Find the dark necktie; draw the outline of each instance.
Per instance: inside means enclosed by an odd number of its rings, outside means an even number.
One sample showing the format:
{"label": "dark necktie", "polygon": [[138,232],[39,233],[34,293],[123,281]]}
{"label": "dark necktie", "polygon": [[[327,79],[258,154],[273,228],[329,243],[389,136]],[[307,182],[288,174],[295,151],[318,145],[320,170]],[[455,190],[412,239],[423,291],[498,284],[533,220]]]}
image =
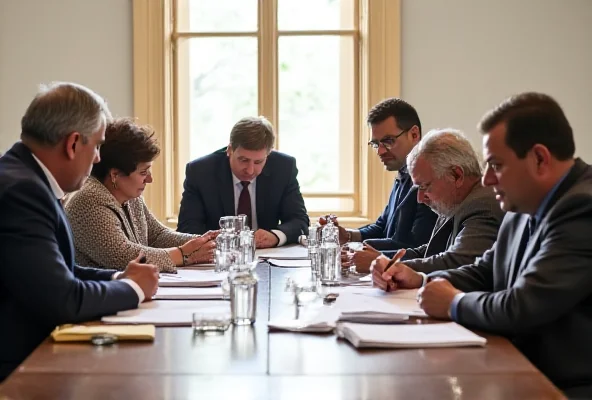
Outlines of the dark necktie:
{"label": "dark necktie", "polygon": [[247,181],[241,181],[241,184],[243,187],[239,197],[237,211],[237,215],[243,214],[247,216],[247,225],[252,227],[251,220],[252,217],[251,212],[251,199],[248,187],[251,183]]}

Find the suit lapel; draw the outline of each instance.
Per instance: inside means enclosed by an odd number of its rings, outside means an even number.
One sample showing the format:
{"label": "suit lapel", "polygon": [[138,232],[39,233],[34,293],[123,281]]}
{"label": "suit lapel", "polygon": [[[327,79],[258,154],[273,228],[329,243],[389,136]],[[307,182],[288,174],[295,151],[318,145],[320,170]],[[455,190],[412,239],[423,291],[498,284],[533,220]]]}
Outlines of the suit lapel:
{"label": "suit lapel", "polygon": [[[437,221],[435,226],[434,231],[428,243],[428,246],[426,250],[425,257],[429,257],[435,254],[441,253],[442,251],[438,245],[444,241],[446,244],[446,248],[448,247],[448,243],[453,223],[453,216],[446,219],[439,217]],[[432,246],[437,246],[436,251],[432,251]],[[441,235],[446,235],[445,239]],[[445,220],[442,222],[441,220]]]}
{"label": "suit lapel", "polygon": [[231,216],[235,215],[236,211],[234,205],[234,191],[233,184],[232,173],[230,169],[229,161],[227,157],[225,157],[218,171],[219,192],[220,196],[220,201],[223,207],[224,215],[227,216]]}
{"label": "suit lapel", "polygon": [[256,184],[256,193],[255,195],[257,219],[258,227],[261,228],[264,223],[265,207],[265,203],[266,193],[271,193],[271,174],[268,169],[266,165],[259,176],[257,177]]}
{"label": "suit lapel", "polygon": [[71,229],[68,218],[65,214],[63,207],[59,199],[56,199],[56,207],[58,214],[59,218],[61,219],[60,224],[63,228],[65,232],[68,242],[68,246],[67,253],[63,252],[63,256],[68,256],[69,259],[65,259],[67,266],[72,267],[74,263],[74,247]]}
{"label": "suit lapel", "polygon": [[[527,228],[529,216],[524,214],[519,216],[519,221],[516,222],[516,226],[514,231],[515,235],[514,239],[510,248],[511,248],[512,253],[510,257],[510,268],[508,269],[507,286],[509,289],[514,283],[515,279],[517,270],[519,269],[526,257],[526,252],[522,252],[523,254],[522,258],[519,259],[521,251],[522,240],[522,236]],[[530,243],[534,242],[531,237],[529,241]]]}
{"label": "suit lapel", "polygon": [[396,230],[395,228],[394,230],[393,221],[399,210],[402,206],[408,199],[411,195],[415,195],[415,190],[412,188],[410,189],[402,200],[397,202],[397,196],[399,199],[401,194],[400,191],[402,190],[403,182],[399,180],[398,182],[399,186],[396,194],[395,202],[395,206],[388,219],[387,230],[387,237],[393,237]]}

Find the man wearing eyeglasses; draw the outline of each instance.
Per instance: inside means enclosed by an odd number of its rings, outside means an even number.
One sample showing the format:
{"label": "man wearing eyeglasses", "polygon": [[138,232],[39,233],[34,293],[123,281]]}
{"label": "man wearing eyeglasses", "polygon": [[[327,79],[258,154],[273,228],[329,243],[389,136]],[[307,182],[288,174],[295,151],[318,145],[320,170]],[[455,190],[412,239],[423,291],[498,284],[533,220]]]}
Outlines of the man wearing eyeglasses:
{"label": "man wearing eyeglasses", "polygon": [[[340,243],[365,241],[373,247],[364,246],[363,250],[356,252],[352,258],[359,272],[367,270],[374,259],[379,255],[381,250],[417,247],[429,241],[437,216],[429,207],[417,201],[417,189],[413,188],[413,184],[406,167],[406,157],[421,139],[421,123],[417,113],[413,106],[399,98],[389,98],[377,104],[370,110],[367,121],[370,126],[372,138],[368,144],[374,149],[387,170],[398,172],[387,206],[375,223],[356,229],[346,229],[339,226],[339,235]],[[322,225],[325,221],[325,217],[320,219]]]}

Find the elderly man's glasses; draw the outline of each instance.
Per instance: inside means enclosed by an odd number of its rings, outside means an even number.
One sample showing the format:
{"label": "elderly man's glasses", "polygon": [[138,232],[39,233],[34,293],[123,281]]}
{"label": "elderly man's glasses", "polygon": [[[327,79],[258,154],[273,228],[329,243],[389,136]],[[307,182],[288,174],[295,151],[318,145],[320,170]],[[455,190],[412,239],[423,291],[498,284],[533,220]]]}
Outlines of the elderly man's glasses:
{"label": "elderly man's glasses", "polygon": [[409,131],[410,128],[402,131],[398,134],[394,136],[386,136],[380,140],[379,141],[375,140],[368,141],[368,145],[372,147],[375,151],[377,151],[381,145],[388,151],[393,147],[395,143],[397,138]]}

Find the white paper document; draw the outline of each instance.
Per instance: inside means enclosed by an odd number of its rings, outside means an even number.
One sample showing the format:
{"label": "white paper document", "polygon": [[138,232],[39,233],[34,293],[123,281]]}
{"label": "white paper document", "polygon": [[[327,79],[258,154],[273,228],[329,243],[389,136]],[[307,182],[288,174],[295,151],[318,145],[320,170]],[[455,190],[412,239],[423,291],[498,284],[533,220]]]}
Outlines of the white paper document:
{"label": "white paper document", "polygon": [[394,323],[407,321],[409,318],[408,312],[394,304],[383,301],[380,298],[360,295],[354,293],[342,292],[337,299],[333,307],[339,312],[339,321],[344,321],[368,323]]}
{"label": "white paper document", "polygon": [[224,299],[224,294],[221,287],[202,287],[198,288],[178,287],[159,287],[157,292],[153,299],[156,300],[220,300]]}
{"label": "white paper document", "polygon": [[308,259],[295,259],[297,260],[289,259],[273,259],[271,258],[266,260],[268,263],[274,266],[288,268],[292,268],[311,267],[311,261]]}
{"label": "white paper document", "polygon": [[186,270],[211,270],[215,269],[215,264],[213,263],[207,263],[203,264],[193,264],[181,267],[177,267],[177,271]]}
{"label": "white paper document", "polygon": [[292,260],[303,259],[308,259],[308,250],[306,247],[296,244],[291,245],[273,248],[263,249],[256,250],[256,257],[260,259],[267,259],[271,258],[276,259]]}
{"label": "white paper document", "polygon": [[268,325],[269,330],[280,330],[296,332],[321,333],[330,332],[335,328],[337,320],[339,316],[339,311],[330,307],[323,306],[317,310],[310,316],[306,316],[300,319],[283,319],[269,320]]}
{"label": "white paper document", "polygon": [[453,322],[447,323],[390,325],[374,325],[351,323],[346,322],[337,324],[336,332],[338,336],[347,339],[356,347],[410,348],[451,347],[482,346],[486,345],[486,339],[475,334],[469,330]]}
{"label": "white paper document", "polygon": [[220,285],[223,280],[227,278],[227,272],[222,272],[218,273],[210,270],[178,270],[177,274],[160,273],[159,282],[159,287],[211,287]]}
{"label": "white paper document", "polygon": [[114,316],[107,316],[102,318],[102,322],[116,324],[152,324],[158,326],[191,326],[193,313],[197,312],[212,313],[230,313],[230,304],[226,301],[173,301],[162,300],[142,303],[138,309],[123,311]]}
{"label": "white paper document", "polygon": [[340,296],[347,293],[357,295],[360,297],[376,299],[383,303],[397,306],[400,312],[413,317],[427,317],[426,313],[421,309],[417,301],[417,289],[411,290],[400,290],[392,292],[386,292],[378,288],[367,286],[350,286],[341,289]]}

